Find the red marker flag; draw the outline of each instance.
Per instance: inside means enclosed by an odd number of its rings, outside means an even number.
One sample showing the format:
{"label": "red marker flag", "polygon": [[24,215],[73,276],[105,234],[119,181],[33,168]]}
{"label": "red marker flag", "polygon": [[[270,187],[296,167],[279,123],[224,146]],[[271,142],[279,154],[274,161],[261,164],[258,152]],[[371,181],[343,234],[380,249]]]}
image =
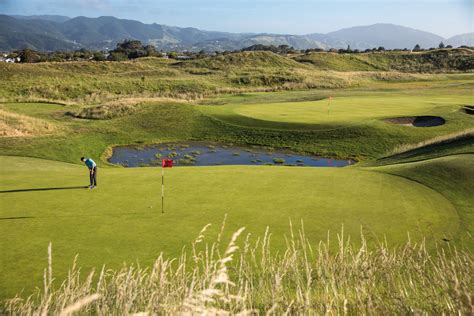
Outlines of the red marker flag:
{"label": "red marker flag", "polygon": [[171,159],[163,159],[162,162],[162,167],[165,168],[172,168],[173,166],[173,160]]}

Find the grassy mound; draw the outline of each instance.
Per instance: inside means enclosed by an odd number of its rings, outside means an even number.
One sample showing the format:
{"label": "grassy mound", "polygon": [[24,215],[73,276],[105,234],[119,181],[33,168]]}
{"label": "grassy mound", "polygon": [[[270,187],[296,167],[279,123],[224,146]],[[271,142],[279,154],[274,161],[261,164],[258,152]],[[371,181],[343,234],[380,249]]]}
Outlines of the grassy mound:
{"label": "grassy mound", "polygon": [[451,201],[436,191],[414,181],[373,170],[354,168],[239,167],[183,167],[166,170],[166,213],[161,215],[159,170],[152,168],[125,169],[121,168],[100,168],[99,173],[99,187],[92,191],[80,187],[88,183],[88,172],[84,166],[21,157],[0,157],[1,188],[0,227],[3,237],[0,241],[0,297],[12,296],[23,288],[30,289],[39,284],[43,272],[44,250],[49,241],[55,245],[55,272],[58,278],[63,278],[73,257],[79,253],[79,265],[87,269],[105,264],[114,269],[124,262],[134,262],[138,259],[141,264],[150,264],[161,250],[168,256],[177,256],[185,245],[196,236],[202,227],[211,222],[214,234],[226,213],[231,231],[245,225],[252,235],[261,235],[268,225],[274,234],[273,243],[275,249],[283,249],[289,218],[297,222],[304,220],[307,237],[313,243],[327,238],[327,231],[338,232],[344,223],[344,229],[354,242],[359,243],[361,228],[371,245],[385,238],[391,246],[405,242],[408,231],[413,241],[426,237],[429,248],[443,239],[456,240],[462,232],[459,216]]}
{"label": "grassy mound", "polygon": [[290,68],[307,69],[307,67],[293,60],[271,52],[261,51],[254,52],[243,52],[220,55],[216,57],[210,57],[178,63],[177,66],[186,68],[191,67],[200,68],[204,68],[212,70],[220,70],[225,71],[233,69],[248,69],[281,68],[286,69]]}
{"label": "grassy mound", "polygon": [[470,71],[474,70],[474,63],[473,61],[474,51],[469,49],[448,49],[444,50],[417,52],[374,52],[359,54],[315,53],[306,54],[294,58],[296,61],[312,65],[319,69],[328,70],[333,70],[346,72],[353,71],[385,71],[420,72],[442,72],[465,71]]}
{"label": "grassy mound", "polygon": [[[428,72],[432,68],[437,71],[444,65],[443,52],[420,54],[384,54],[339,55],[331,53],[315,54],[300,58],[318,59],[320,55],[326,66],[313,67],[286,57],[267,52],[240,52],[213,57],[180,62],[158,58],[142,58],[133,61],[117,62],[76,62],[25,64],[0,64],[0,80],[10,84],[0,86],[0,100],[11,101],[24,101],[47,100],[65,103],[77,102],[88,104],[95,104],[116,99],[120,97],[165,97],[183,99],[200,99],[204,96],[213,96],[220,93],[235,93],[255,91],[269,91],[355,87],[362,86],[371,87],[376,83],[422,80],[432,81],[440,78],[412,73],[388,72],[394,70],[408,72]],[[467,68],[472,69],[469,63],[472,59],[472,52],[467,50],[464,54],[448,51],[446,56],[452,56],[446,67],[450,69]],[[399,66],[385,66],[389,62],[392,62]],[[345,70],[362,71],[356,73]],[[408,69],[402,67],[409,64]]]}
{"label": "grassy mound", "polygon": [[472,184],[472,180],[474,176],[474,154],[460,154],[433,159],[398,165],[393,165],[377,168],[379,170],[391,174],[400,176],[420,183],[435,190],[444,196],[452,202],[458,213],[462,230],[468,233],[463,242],[472,249],[474,245],[472,236],[474,231],[474,190]]}

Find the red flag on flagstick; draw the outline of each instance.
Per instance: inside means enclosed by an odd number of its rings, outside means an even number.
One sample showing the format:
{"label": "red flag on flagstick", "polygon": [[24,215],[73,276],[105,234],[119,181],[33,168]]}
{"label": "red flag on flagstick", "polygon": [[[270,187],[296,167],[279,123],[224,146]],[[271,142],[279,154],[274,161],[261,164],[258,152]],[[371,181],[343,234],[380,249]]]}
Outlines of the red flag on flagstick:
{"label": "red flag on flagstick", "polygon": [[162,194],[161,198],[162,202],[162,213],[164,213],[164,168],[172,168],[173,166],[173,160],[171,159],[162,159]]}
{"label": "red flag on flagstick", "polygon": [[173,160],[171,159],[163,159],[162,162],[162,167],[165,168],[172,168],[173,166]]}

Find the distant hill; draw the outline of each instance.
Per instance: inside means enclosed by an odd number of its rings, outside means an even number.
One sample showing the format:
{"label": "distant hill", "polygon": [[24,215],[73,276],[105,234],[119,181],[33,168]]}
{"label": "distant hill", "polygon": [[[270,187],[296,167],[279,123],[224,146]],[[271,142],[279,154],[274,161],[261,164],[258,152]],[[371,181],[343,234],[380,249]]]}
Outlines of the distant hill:
{"label": "distant hill", "polygon": [[66,50],[76,49],[82,46],[74,43],[65,36],[62,33],[56,22],[32,19],[19,19],[4,15],[0,15],[0,51],[8,51],[28,47],[41,51]]}
{"label": "distant hill", "polygon": [[[114,48],[118,42],[128,39],[135,39],[155,46],[159,49],[183,51],[187,50],[198,51],[202,50],[211,51],[237,50],[257,44],[270,45],[287,45],[299,50],[313,48],[345,48],[349,45],[354,49],[364,49],[382,46],[388,49],[399,48],[412,48],[417,44],[424,48],[437,47],[444,39],[437,35],[401,26],[389,24],[379,24],[349,28],[326,34],[317,33],[306,35],[299,35],[232,33],[199,30],[195,28],[185,28],[169,26],[158,24],[147,24],[137,21],[104,16],[96,18],[80,17],[71,18],[63,16],[46,15],[26,16],[14,16],[0,15],[0,51],[9,51],[28,47],[39,51],[69,50],[81,48],[100,50],[108,50]],[[452,41],[454,46],[467,45],[473,45],[472,33],[457,36],[445,41],[445,45]]]}
{"label": "distant hill", "polygon": [[18,19],[33,20],[43,20],[48,21],[61,23],[71,19],[70,17],[58,15],[35,15],[29,16],[17,15],[13,15],[11,16]]}
{"label": "distant hill", "polygon": [[462,45],[473,46],[474,46],[474,33],[467,33],[465,34],[457,35],[447,39],[444,43],[447,45],[452,45],[453,47],[457,47]]}
{"label": "distant hill", "polygon": [[364,49],[368,47],[374,47],[381,46],[387,49],[404,48],[412,48],[417,44],[424,48],[437,47],[443,39],[442,37],[434,34],[402,26],[390,24],[376,24],[368,26],[360,26],[344,29],[334,32],[328,33],[327,35],[347,42],[352,47],[350,48]]}

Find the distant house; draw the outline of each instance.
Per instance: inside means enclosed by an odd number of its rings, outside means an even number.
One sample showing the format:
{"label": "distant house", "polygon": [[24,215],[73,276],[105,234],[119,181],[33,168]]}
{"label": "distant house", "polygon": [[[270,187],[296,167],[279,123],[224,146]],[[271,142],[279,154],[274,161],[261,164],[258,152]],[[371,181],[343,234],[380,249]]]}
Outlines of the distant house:
{"label": "distant house", "polygon": [[0,57],[0,62],[11,63],[13,63],[20,62],[20,58],[12,58],[4,57]]}

